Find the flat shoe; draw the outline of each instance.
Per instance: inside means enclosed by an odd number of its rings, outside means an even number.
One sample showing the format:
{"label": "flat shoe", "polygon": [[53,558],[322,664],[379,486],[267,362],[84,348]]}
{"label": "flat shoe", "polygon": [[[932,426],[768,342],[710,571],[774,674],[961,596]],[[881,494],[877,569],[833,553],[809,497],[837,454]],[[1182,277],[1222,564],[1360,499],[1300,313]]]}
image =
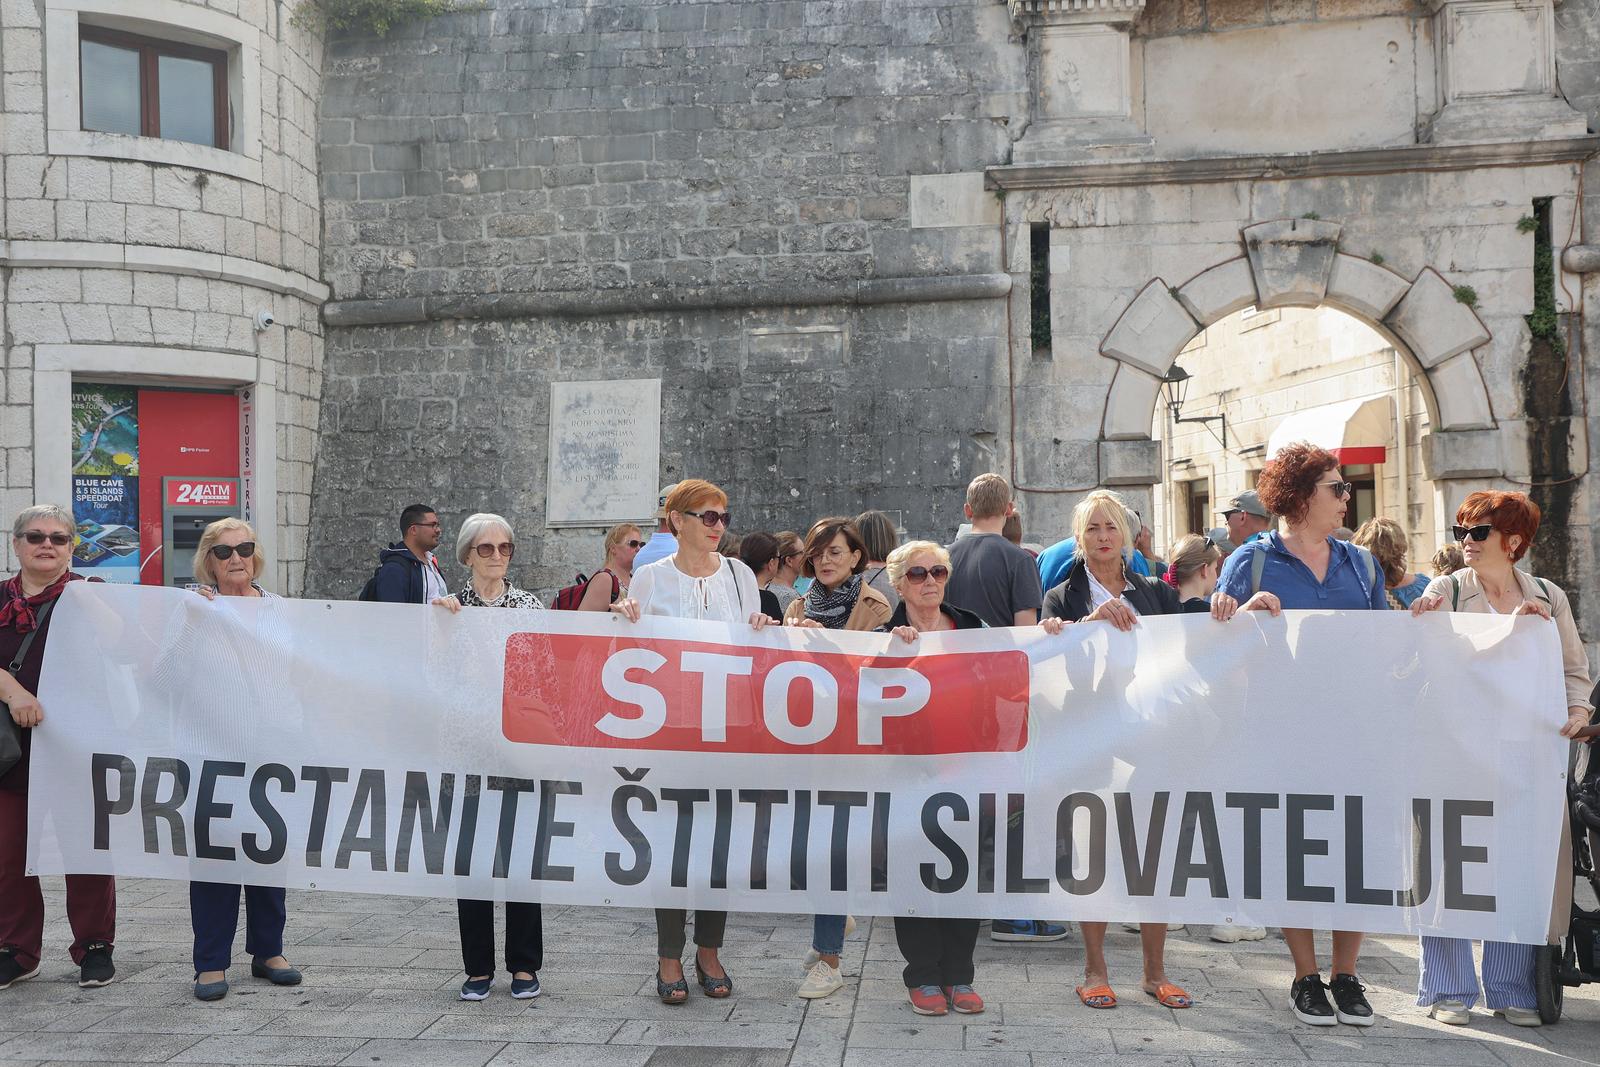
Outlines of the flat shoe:
{"label": "flat shoe", "polygon": [[1192,999],[1181,987],[1169,982],[1159,983],[1155,991],[1146,990],[1147,994],[1152,996],[1165,1007],[1173,1009],[1186,1009],[1192,1006]]}
{"label": "flat shoe", "polygon": [[268,979],[273,985],[288,986],[300,985],[302,979],[302,973],[294,967],[270,968],[257,960],[253,960],[251,966],[251,976]]}
{"label": "flat shoe", "polygon": [[674,1005],[682,1004],[687,1000],[688,990],[686,979],[681,978],[672,982],[665,981],[658,971],[655,976],[657,997],[665,1004]]}
{"label": "flat shoe", "polygon": [[1076,988],[1076,992],[1083,1004],[1090,1008],[1102,1010],[1116,1008],[1118,1004],[1116,995],[1109,985],[1101,985],[1091,988],[1080,986]]}
{"label": "flat shoe", "polygon": [[1543,1021],[1537,1010],[1533,1009],[1509,1007],[1509,1008],[1495,1009],[1494,1014],[1503,1017],[1508,1024],[1523,1027],[1538,1027],[1543,1025]]}
{"label": "flat shoe", "polygon": [[225,978],[219,981],[202,983],[196,980],[193,985],[194,996],[197,1000],[209,1002],[219,1000],[226,996],[229,990],[229,985]]}

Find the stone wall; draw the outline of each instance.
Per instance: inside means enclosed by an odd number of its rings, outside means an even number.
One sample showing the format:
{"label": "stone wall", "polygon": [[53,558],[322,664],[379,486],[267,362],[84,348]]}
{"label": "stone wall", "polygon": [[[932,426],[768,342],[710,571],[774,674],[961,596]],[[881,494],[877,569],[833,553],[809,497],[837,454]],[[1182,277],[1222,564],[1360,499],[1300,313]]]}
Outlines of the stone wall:
{"label": "stone wall", "polygon": [[902,2],[518,5],[445,18],[380,40],[352,39],[331,44],[320,124],[332,304],[310,591],[351,596],[404,504],[422,498],[442,509],[448,536],[467,512],[502,509],[519,526],[521,581],[546,591],[597,565],[600,531],[544,529],[549,382],[597,377],[662,377],[662,478],[700,475],[730,486],[740,530],[802,528],[818,515],[877,506],[901,512],[908,531],[946,539],[956,532],[965,481],[995,464],[1006,304],[998,299],[930,300],[927,281],[989,277],[1001,269],[998,202],[975,171],[1008,158],[1014,116],[1025,113],[1026,73],[1003,6],[986,0]]}
{"label": "stone wall", "polygon": [[[205,377],[203,353],[255,359],[248,374],[276,391],[276,498],[260,508],[276,526],[275,587],[297,592],[303,581],[322,359],[320,197],[316,179],[315,113],[322,58],[319,38],[290,25],[285,5],[262,0],[134,0],[115,5],[84,4],[85,18],[151,20],[134,27],[159,35],[158,22],[180,35],[213,14],[238,21],[260,44],[243,78],[257,77],[242,97],[234,85],[234,126],[251,134],[251,147],[227,155],[247,176],[181,164],[61,153],[51,131],[76,124],[76,114],[50,116],[47,107],[47,62],[76,56],[77,4],[51,0],[0,1],[0,113],[0,164],[4,194],[0,202],[0,324],[4,330],[4,386],[0,396],[0,513],[8,517],[52,490],[36,484],[36,469],[55,460],[36,454],[36,420],[61,415],[41,410],[35,392],[38,346],[93,346],[94,362],[136,380],[161,362],[161,381],[181,384],[187,374]],[[259,310],[271,311],[276,325],[258,332],[254,322]],[[71,446],[65,434],[44,444],[65,454]],[[0,553],[0,572],[14,567],[7,542]],[[168,141],[158,145],[181,158],[188,146]],[[156,139],[121,138],[137,151]],[[247,99],[258,103],[259,114],[240,113]],[[63,40],[51,39],[52,27],[64,26]]]}

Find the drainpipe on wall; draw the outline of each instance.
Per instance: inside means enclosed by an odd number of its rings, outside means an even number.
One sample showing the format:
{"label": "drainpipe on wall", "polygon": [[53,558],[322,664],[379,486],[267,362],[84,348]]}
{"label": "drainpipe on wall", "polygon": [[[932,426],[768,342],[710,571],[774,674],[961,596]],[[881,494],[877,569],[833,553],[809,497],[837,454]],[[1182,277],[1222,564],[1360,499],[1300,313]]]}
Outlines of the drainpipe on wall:
{"label": "drainpipe on wall", "polygon": [[1407,430],[1409,414],[1409,372],[1398,350],[1393,351],[1395,406],[1396,414],[1397,494],[1401,523],[1406,532],[1409,558],[1413,535],[1410,512],[1408,435]]}

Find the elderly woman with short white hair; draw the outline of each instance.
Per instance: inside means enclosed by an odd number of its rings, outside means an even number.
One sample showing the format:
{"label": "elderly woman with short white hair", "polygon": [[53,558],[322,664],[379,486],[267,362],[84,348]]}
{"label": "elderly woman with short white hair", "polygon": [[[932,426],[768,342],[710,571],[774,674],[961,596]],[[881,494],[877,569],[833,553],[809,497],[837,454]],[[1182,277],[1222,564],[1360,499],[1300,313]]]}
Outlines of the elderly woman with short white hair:
{"label": "elderly woman with short white hair", "polygon": [[[461,524],[456,547],[457,560],[469,570],[469,579],[450,600],[466,607],[542,609],[545,605],[532,593],[514,586],[507,573],[516,548],[512,524],[500,514],[475,513]],[[516,999],[533,999],[542,993],[537,973],[542,965],[542,914],[539,902],[506,901],[505,963],[512,976],[510,995]],[[461,1000],[480,1001],[488,997],[494,978],[494,905],[491,899],[458,899],[458,923],[466,978],[459,993]]]}

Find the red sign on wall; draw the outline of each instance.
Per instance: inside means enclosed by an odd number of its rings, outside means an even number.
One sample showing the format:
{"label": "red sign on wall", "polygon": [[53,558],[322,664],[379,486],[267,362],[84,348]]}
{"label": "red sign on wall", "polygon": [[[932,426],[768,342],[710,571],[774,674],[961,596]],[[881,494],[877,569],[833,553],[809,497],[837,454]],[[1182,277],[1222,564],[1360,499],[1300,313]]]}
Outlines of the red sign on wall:
{"label": "red sign on wall", "polygon": [[1022,650],[897,657],[735,646],[693,641],[518,633],[507,639],[503,699],[503,735],[513,742],[580,747],[707,752],[910,755],[1020,751],[1027,742],[1030,662]]}
{"label": "red sign on wall", "polygon": [[166,485],[166,502],[168,506],[216,506],[231,507],[237,504],[236,483],[232,481],[196,479],[171,479]]}

